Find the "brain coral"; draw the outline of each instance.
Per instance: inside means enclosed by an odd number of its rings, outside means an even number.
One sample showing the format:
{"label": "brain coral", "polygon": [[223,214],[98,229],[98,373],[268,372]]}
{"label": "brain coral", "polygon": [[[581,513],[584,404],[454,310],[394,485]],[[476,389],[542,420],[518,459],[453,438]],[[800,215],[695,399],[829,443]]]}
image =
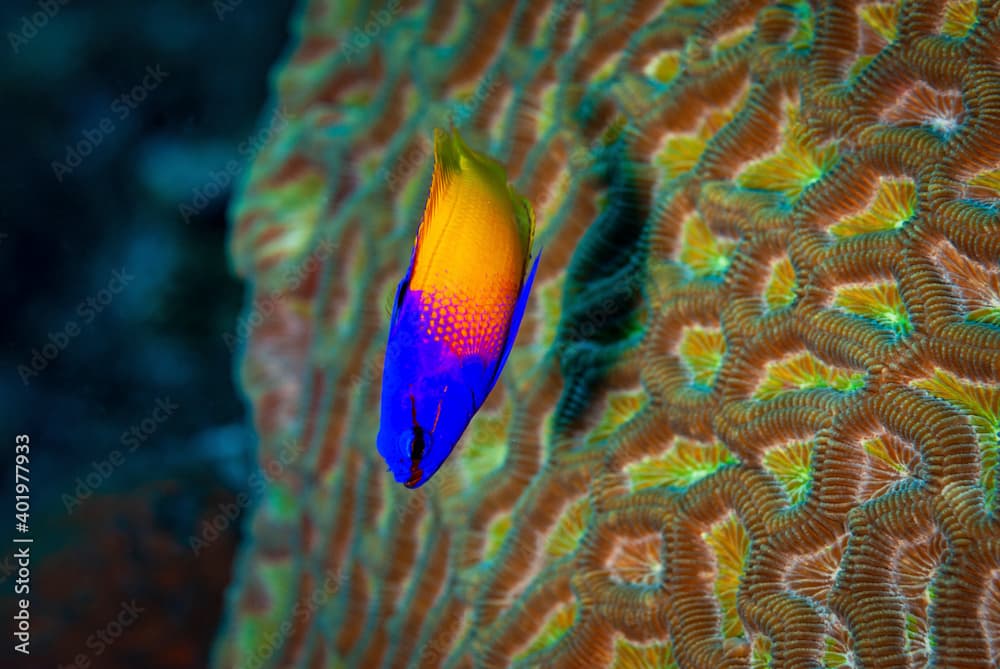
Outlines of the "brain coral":
{"label": "brain coral", "polygon": [[[252,285],[240,376],[252,407],[268,486],[253,515],[214,659],[217,667],[907,667],[990,667],[1000,662],[1000,436],[1000,20],[997,0],[899,1],[636,0],[624,3],[456,0],[375,4],[307,0],[295,23],[295,43],[275,80],[275,100],[289,120],[260,152],[233,209],[232,253],[236,268]],[[429,183],[431,130],[452,122],[473,146],[498,157],[536,209],[544,256],[517,346],[497,388],[444,469],[426,486],[413,492],[394,484],[375,452],[379,383],[387,320],[384,307],[405,267]]]}

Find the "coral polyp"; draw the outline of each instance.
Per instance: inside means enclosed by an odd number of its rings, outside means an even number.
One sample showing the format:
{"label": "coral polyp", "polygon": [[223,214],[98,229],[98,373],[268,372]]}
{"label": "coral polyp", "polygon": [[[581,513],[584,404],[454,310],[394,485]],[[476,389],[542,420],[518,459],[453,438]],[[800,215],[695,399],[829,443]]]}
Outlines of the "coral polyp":
{"label": "coral polyp", "polygon": [[[233,264],[254,288],[252,305],[271,298],[273,313],[250,332],[239,364],[265,464],[290,440],[301,447],[254,513],[214,658],[217,667],[778,667],[993,667],[1000,663],[1000,83],[1000,23],[995,0],[833,3],[699,0],[339,3],[307,0],[295,26],[295,42],[275,78],[274,97],[290,120],[258,155],[231,213]],[[506,372],[438,475],[416,492],[392,485],[373,444],[388,319],[383,308],[407,264],[430,180],[432,130],[452,123],[478,152],[497,157],[537,213],[537,244],[546,249]]]}

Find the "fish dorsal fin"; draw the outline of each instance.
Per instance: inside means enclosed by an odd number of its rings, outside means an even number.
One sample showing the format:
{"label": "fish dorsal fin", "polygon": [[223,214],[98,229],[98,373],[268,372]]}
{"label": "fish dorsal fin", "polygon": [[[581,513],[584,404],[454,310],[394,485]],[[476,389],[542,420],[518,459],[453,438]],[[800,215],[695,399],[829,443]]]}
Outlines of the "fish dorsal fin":
{"label": "fish dorsal fin", "polygon": [[486,392],[483,396],[484,400],[497,382],[515,341],[526,307],[535,275],[541,255],[540,249],[525,279],[511,317],[510,324],[498,363],[492,373],[492,378],[487,385]]}

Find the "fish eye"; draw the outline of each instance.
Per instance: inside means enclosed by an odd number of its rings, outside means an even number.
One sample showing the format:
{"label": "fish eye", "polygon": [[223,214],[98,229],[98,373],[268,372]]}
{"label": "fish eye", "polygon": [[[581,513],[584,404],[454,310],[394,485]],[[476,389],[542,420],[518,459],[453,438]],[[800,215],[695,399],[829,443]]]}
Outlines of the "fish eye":
{"label": "fish eye", "polygon": [[419,461],[423,457],[430,445],[431,441],[430,435],[419,426],[415,426],[408,429],[399,435],[398,442],[401,452],[405,454],[411,460]]}
{"label": "fish eye", "polygon": [[407,429],[399,435],[398,444],[401,451],[409,457],[412,450],[412,447],[415,436],[412,429]]}

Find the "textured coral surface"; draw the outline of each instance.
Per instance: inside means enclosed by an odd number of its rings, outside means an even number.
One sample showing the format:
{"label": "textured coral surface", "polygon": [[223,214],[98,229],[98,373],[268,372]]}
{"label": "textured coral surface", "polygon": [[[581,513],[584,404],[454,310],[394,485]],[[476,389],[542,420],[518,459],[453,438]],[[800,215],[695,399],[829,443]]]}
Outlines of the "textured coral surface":
{"label": "textured coral surface", "polygon": [[[232,251],[237,269],[254,286],[241,377],[251,403],[270,485],[241,556],[215,658],[217,667],[908,667],[991,667],[1000,662],[1000,527],[997,471],[1000,386],[1000,24],[997,1],[834,3],[682,0],[615,3],[448,1],[376,5],[310,0],[301,13],[296,41],[276,79],[276,100],[293,120],[260,154],[234,212]],[[394,484],[374,450],[387,303],[406,265],[429,183],[431,130],[451,121],[477,149],[496,155],[535,207],[544,254],[522,331],[501,382],[441,473],[416,492]]]}

